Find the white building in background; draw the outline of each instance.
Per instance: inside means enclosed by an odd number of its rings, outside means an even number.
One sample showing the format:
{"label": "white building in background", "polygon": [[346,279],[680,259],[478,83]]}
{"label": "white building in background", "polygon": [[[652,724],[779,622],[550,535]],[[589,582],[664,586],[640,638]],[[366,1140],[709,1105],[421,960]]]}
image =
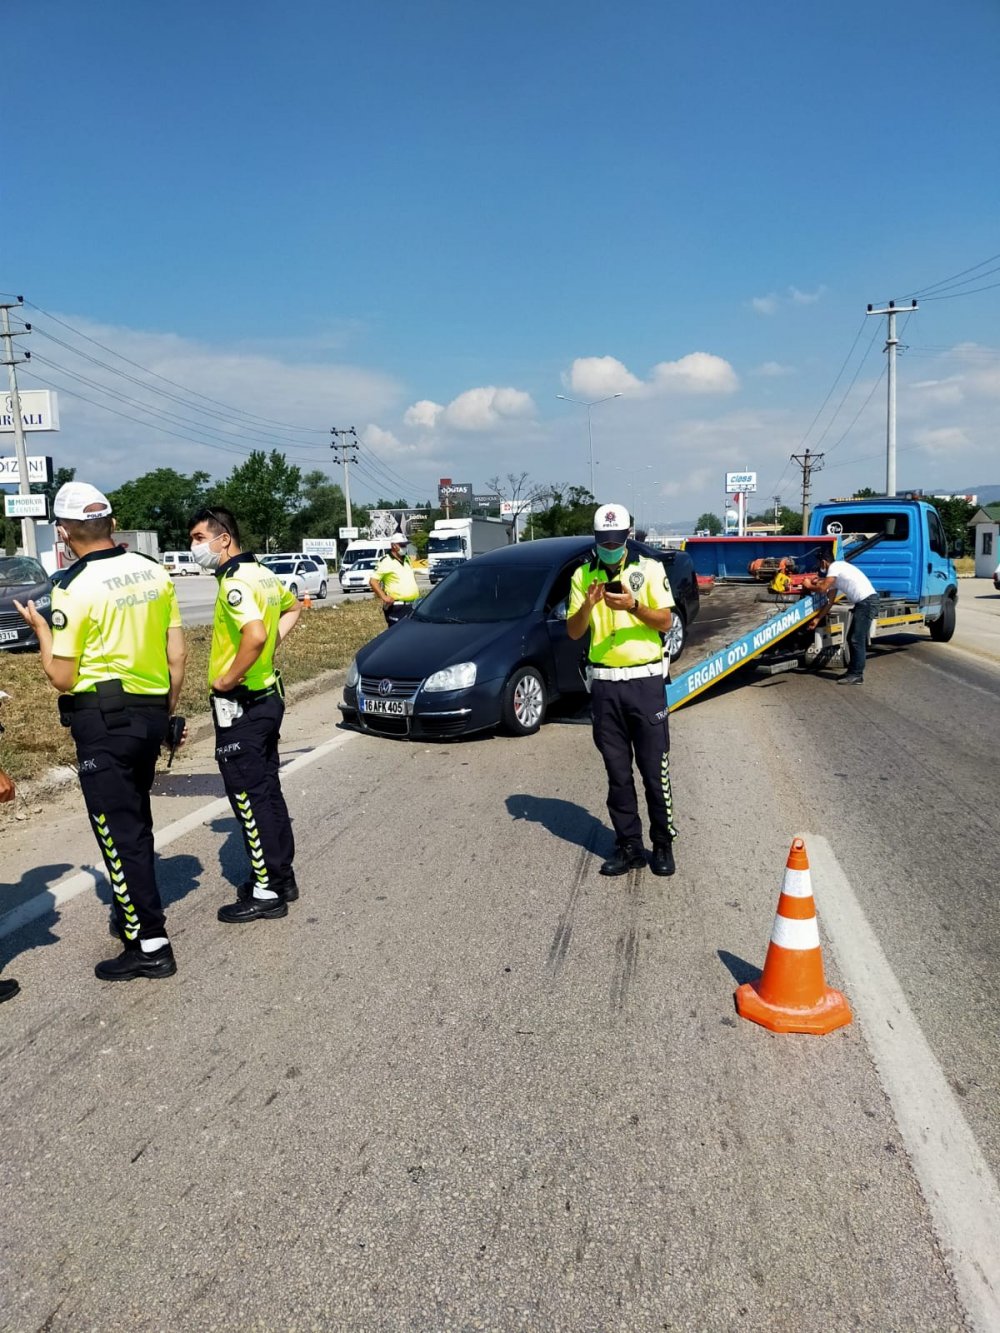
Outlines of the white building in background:
{"label": "white building in background", "polygon": [[974,573],[977,578],[991,578],[1000,561],[1000,503],[981,506],[971,519],[970,526],[975,530],[975,547],[974,552],[975,566]]}

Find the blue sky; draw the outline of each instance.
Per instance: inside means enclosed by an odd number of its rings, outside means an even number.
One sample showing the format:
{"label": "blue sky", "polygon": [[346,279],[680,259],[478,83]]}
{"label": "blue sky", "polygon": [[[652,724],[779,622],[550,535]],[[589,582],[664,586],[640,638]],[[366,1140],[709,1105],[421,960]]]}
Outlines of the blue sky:
{"label": "blue sky", "polygon": [[[108,487],[159,463],[223,474],[256,439],[239,413],[205,419],[201,393],[269,420],[302,466],[329,464],[323,430],[355,424],[363,441],[357,498],[402,490],[413,501],[432,495],[442,474],[483,486],[490,475],[527,470],[536,482],[588,482],[586,413],[555,398],[624,395],[592,412],[599,495],[634,502],[644,523],[679,524],[723,503],[723,471],[747,466],[794,504],[797,472],[786,460],[805,445],[830,451],[818,494],[840,494],[884,478],[883,322],[862,324],[866,302],[905,297],[978,263],[984,278],[946,289],[908,322],[899,372],[899,484],[943,488],[1000,481],[994,461],[1000,386],[1000,289],[965,294],[998,281],[1000,242],[1000,9],[990,0],[904,6],[769,4],[422,3],[148,4],[46,0],[5,15],[7,127],[0,215],[0,289],[32,300],[34,366],[21,385],[58,384],[63,428],[43,449]],[[78,358],[81,350],[146,381],[80,334],[193,391],[181,404]],[[845,371],[810,435],[806,433],[846,357]],[[143,404],[175,413],[181,421],[150,417]]]}

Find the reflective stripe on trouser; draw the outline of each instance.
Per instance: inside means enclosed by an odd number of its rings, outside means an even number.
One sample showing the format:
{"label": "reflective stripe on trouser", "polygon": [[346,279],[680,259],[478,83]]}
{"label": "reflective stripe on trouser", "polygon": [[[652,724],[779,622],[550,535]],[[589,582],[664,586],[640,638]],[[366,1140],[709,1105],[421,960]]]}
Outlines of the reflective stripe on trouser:
{"label": "reflective stripe on trouser", "polygon": [[216,728],[216,755],[226,792],[239,823],[255,883],[262,888],[279,886],[293,874],[294,842],[289,815],[280,785],[278,743],[285,704],[279,696],[273,695],[251,706],[228,728]]}
{"label": "reflective stripe on trouser", "polygon": [[124,938],[130,943],[141,937],[152,938],[166,935],[164,914],[156,882],[150,793],[160,746],[166,734],[168,718],[166,709],[127,709],[117,715],[115,727],[109,727],[103,714],[96,710],[72,714],[71,727],[77,751],[81,789],[112,888],[115,917]]}
{"label": "reflective stripe on trouser", "polygon": [[638,767],[645,791],[651,838],[654,843],[668,842],[676,836],[669,764],[669,730],[663,677],[655,676],[615,681],[593,680],[591,694],[594,741],[604,760],[609,786],[607,807],[617,838],[621,841],[642,841],[642,829],[632,764]]}

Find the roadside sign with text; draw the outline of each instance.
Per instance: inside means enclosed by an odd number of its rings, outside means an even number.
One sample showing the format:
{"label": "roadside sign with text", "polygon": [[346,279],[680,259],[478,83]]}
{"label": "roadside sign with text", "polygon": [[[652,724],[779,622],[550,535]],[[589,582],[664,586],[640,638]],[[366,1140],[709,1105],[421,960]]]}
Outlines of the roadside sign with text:
{"label": "roadside sign with text", "polygon": [[484,494],[474,494],[472,498],[474,506],[478,508],[495,508],[501,503],[501,499],[500,495],[483,493]]}
{"label": "roadside sign with text", "polygon": [[4,496],[5,515],[9,518],[23,518],[28,517],[47,518],[47,498],[43,495],[8,495]]}
{"label": "roadside sign with text", "polygon": [[[44,456],[27,456],[28,483],[45,483],[49,481],[52,461],[50,457]],[[17,458],[13,456],[0,456],[0,485],[17,485],[21,482]]]}
{"label": "roadside sign with text", "polygon": [[339,528],[339,536],[341,540],[349,541],[358,540],[359,528],[355,526],[343,526]]}
{"label": "roadside sign with text", "polygon": [[471,503],[473,495],[473,488],[471,483],[440,483],[438,488],[439,506],[444,507],[454,506],[459,503]]}
{"label": "roadside sign with text", "polygon": [[725,490],[732,493],[751,493],[757,491],[757,472],[727,472]]}
{"label": "roadside sign with text", "polygon": [[[23,431],[56,431],[60,429],[59,421],[58,396],[53,390],[21,390],[18,395],[20,403]],[[14,420],[12,404],[12,396],[8,394],[0,394],[0,433],[14,433]]]}
{"label": "roadside sign with text", "polygon": [[302,547],[303,554],[319,556],[324,559],[336,561],[337,555],[337,539],[331,538],[303,538]]}

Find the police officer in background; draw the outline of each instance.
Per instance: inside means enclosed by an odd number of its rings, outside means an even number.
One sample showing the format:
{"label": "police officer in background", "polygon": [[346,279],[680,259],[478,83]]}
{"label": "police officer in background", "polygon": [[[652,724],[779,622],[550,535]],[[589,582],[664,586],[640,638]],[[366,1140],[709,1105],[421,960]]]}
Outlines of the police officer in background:
{"label": "police officer in background", "polygon": [[302,611],[297,598],[252,553],[241,550],[238,522],[228,508],[202,508],[189,522],[192,555],[203,568],[214,570],[218,585],[208,672],[216,739],[216,755],[228,798],[239,821],[251,867],[251,877],[241,888],[236,902],[222,907],[217,917],[228,924],[287,916],[287,904],[300,896],[293,869],[294,841],[289,815],[280,785],[278,743],[284,711],[283,687],[273,661],[275,649],[296,624]]}
{"label": "police officer in background", "polygon": [[383,603],[383,613],[388,627],[410,614],[419,596],[415,573],[406,551],[407,539],[402,532],[398,531],[390,537],[390,553],[379,561],[369,585],[375,595]]}
{"label": "police officer in background", "polygon": [[645,790],[652,843],[651,871],[663,877],[675,873],[673,842],[675,835],[669,767],[669,734],[665,695],[663,635],[669,628],[674,600],[663,565],[638,553],[627,540],[631,521],[625,507],[611,503],[596,510],[594,556],[572,574],[567,626],[570,639],[581,639],[590,630],[589,660],[592,673],[591,698],[594,741],[604,760],[609,784],[607,806],[617,840],[617,851],[600,868],[603,875],[621,875],[646,864],[632,761],[638,766]]}
{"label": "police officer in background", "polygon": [[177,971],[155,876],[150,794],[157,759],[182,688],[186,650],[178,605],[170,576],[155,560],[115,545],[110,501],[90,484],[73,481],[61,487],[53,502],[59,535],[78,560],[52,577],[51,628],[32,601],[16,607],[38,636],[42,669],[60,694],[59,708],[63,724],[70,728],[76,746],[81,787],[113,891],[116,928],[126,948],[120,956],[96,965],[97,978],[110,981],[168,977]]}

